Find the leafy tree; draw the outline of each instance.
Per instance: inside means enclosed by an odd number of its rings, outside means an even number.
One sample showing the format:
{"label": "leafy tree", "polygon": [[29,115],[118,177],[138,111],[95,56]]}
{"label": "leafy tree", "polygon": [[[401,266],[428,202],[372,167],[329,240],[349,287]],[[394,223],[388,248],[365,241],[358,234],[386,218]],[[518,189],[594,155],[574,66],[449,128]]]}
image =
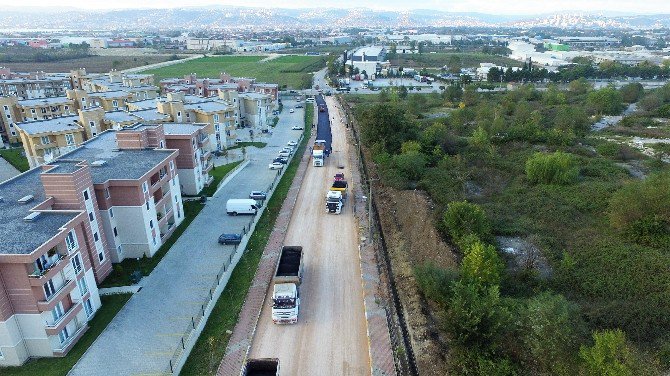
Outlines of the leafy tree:
{"label": "leafy tree", "polygon": [[658,109],[663,103],[663,98],[657,93],[651,93],[646,95],[640,100],[639,104],[641,108],[647,111],[653,111]]}
{"label": "leafy tree", "polygon": [[475,283],[487,286],[494,286],[499,285],[504,266],[501,259],[493,245],[489,245],[479,241],[474,241],[466,251],[461,266],[461,272],[462,280],[471,283]]}
{"label": "leafy tree", "polygon": [[384,150],[392,154],[396,154],[400,151],[402,143],[409,139],[413,139],[416,131],[414,124],[407,117],[405,111],[401,108],[393,104],[384,103],[364,108],[360,113],[358,117],[360,120],[362,140],[366,145],[371,146],[376,143],[380,144]]}
{"label": "leafy tree", "polygon": [[602,89],[590,92],[587,99],[587,102],[594,111],[595,113],[603,115],[618,115],[623,109],[623,98],[620,92],[610,86]]}
{"label": "leafy tree", "polygon": [[445,325],[453,340],[458,345],[474,349],[489,349],[498,343],[510,320],[510,312],[501,299],[498,286],[486,286],[476,283],[470,283],[463,281],[459,281],[452,284],[451,297],[447,311]]}
{"label": "leafy tree", "polygon": [[449,204],[444,216],[444,223],[451,237],[457,241],[468,235],[473,234],[483,240],[487,240],[490,236],[491,232],[491,227],[488,219],[483,209],[478,205],[464,201],[454,201]]}
{"label": "leafy tree", "polygon": [[598,332],[593,332],[593,338],[594,342],[593,346],[588,347],[584,346],[580,347],[579,355],[582,361],[582,366],[583,374],[587,376],[630,376],[634,375],[634,355],[626,342],[625,334],[620,330],[605,330]]}
{"label": "leafy tree", "polygon": [[565,104],[566,100],[565,94],[559,90],[555,84],[551,84],[547,87],[547,91],[543,95],[543,102],[547,105],[554,105]]}
{"label": "leafy tree", "polygon": [[445,88],[445,89],[443,93],[443,97],[448,100],[452,102],[456,102],[461,100],[463,95],[463,90],[461,86],[459,85],[450,85]]}
{"label": "leafy tree", "polygon": [[451,284],[458,279],[458,270],[440,268],[430,264],[425,264],[414,269],[414,275],[419,287],[426,298],[435,302],[443,308],[445,309],[451,296]]}
{"label": "leafy tree", "polygon": [[462,63],[460,57],[457,55],[450,56],[450,57],[447,65],[450,73],[455,74],[459,74],[461,71],[462,67]]}
{"label": "leafy tree", "polygon": [[641,98],[644,93],[644,89],[641,83],[633,83],[625,85],[621,88],[621,92],[624,103],[632,103],[636,102]]}
{"label": "leafy tree", "polygon": [[563,152],[547,153],[536,153],[526,161],[526,174],[531,183],[538,184],[554,184],[565,185],[575,183],[579,174],[579,170],[572,155]]}
{"label": "leafy tree", "polygon": [[578,95],[585,94],[589,91],[592,90],[592,86],[586,79],[582,77],[569,83],[569,90],[573,93]]}

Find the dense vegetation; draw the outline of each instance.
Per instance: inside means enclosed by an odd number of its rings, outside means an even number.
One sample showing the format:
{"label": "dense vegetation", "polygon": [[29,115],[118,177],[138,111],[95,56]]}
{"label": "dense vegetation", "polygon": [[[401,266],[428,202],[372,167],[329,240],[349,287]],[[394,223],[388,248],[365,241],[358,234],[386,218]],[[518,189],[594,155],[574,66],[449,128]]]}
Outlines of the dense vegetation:
{"label": "dense vegetation", "polygon": [[[380,93],[376,102],[353,96],[348,100],[355,107],[363,141],[385,185],[398,189],[424,189],[439,208],[435,224],[463,256],[459,270],[442,269],[430,264],[416,266],[415,277],[425,297],[442,315],[441,327],[449,340],[447,358],[451,373],[473,375],[544,374],[625,375],[658,374],[670,364],[670,274],[670,177],[667,166],[592,132],[589,126],[603,115],[620,113],[626,104],[655,95],[660,98],[659,108],[669,100],[670,85],[647,94],[638,85],[594,90],[583,80],[572,82],[566,92],[552,86],[542,93],[529,86],[501,94],[480,94],[471,88],[447,87],[442,94],[411,94],[401,91]],[[529,245],[521,256],[496,250],[500,237],[513,238]],[[648,176],[644,181],[634,178],[626,167],[636,161]],[[428,113],[445,113],[443,118],[428,117]]]}
{"label": "dense vegetation", "polygon": [[25,46],[17,47],[4,47],[0,48],[0,63],[19,62],[48,62],[77,59],[90,56],[88,44],[84,43],[82,44],[71,44],[66,47],[57,49],[51,49],[33,48]]}

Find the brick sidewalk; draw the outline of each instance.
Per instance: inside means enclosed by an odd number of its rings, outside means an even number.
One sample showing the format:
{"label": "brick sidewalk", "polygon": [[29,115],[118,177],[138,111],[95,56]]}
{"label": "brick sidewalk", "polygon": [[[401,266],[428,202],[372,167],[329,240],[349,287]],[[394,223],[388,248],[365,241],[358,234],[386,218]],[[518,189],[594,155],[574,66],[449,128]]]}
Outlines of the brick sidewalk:
{"label": "brick sidewalk", "polygon": [[[240,372],[252,342],[267,290],[271,282],[277,263],[280,249],[283,244],[285,236],[293,210],[295,206],[300,188],[310,160],[309,148],[305,148],[304,154],[290,188],[277,218],[272,232],[265,248],[251,286],[248,292],[237,322],[230,339],[224,356],[217,371],[217,375],[230,376],[237,376]],[[308,140],[308,145],[314,144],[315,134]]]}

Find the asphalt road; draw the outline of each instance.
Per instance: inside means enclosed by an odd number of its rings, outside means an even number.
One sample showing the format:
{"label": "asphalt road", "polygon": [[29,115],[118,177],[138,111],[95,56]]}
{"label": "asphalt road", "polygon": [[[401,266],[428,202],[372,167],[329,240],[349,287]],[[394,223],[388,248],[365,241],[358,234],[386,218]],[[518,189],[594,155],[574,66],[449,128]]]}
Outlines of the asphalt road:
{"label": "asphalt road", "polygon": [[[308,167],[287,232],[285,244],[304,246],[304,276],[300,287],[301,303],[298,323],[293,325],[274,325],[271,318],[271,286],[262,310],[250,354],[254,358],[271,357],[280,359],[281,373],[289,375],[370,375],[369,349],[363,299],[362,282],[358,249],[358,231],[351,204],[347,203],[341,215],[327,214],[325,208],[325,196],[335,174],[343,171],[347,177],[352,173],[347,162],[344,170],[337,169],[337,161],[347,161],[348,146],[345,135],[345,127],[331,106],[331,116],[337,119],[332,123],[333,145],[333,154],[327,159],[324,167]],[[335,103],[329,98],[329,105]]]}

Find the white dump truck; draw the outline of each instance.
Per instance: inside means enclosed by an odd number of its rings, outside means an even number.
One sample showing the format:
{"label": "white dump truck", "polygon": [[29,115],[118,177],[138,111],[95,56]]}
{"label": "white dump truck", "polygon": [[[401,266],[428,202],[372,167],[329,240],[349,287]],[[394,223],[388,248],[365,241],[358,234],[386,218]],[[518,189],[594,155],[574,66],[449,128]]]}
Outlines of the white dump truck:
{"label": "white dump truck", "polygon": [[324,164],[325,153],[326,143],[324,140],[315,140],[312,150],[313,166],[318,167],[322,167]]}
{"label": "white dump truck", "polygon": [[281,252],[273,280],[272,311],[272,319],[274,323],[279,324],[287,323],[290,324],[297,323],[300,303],[299,288],[302,279],[303,263],[303,251],[301,246],[283,246]]}
{"label": "white dump truck", "polygon": [[326,198],[326,209],[328,213],[340,214],[344,205],[343,202],[342,191],[328,191]]}

